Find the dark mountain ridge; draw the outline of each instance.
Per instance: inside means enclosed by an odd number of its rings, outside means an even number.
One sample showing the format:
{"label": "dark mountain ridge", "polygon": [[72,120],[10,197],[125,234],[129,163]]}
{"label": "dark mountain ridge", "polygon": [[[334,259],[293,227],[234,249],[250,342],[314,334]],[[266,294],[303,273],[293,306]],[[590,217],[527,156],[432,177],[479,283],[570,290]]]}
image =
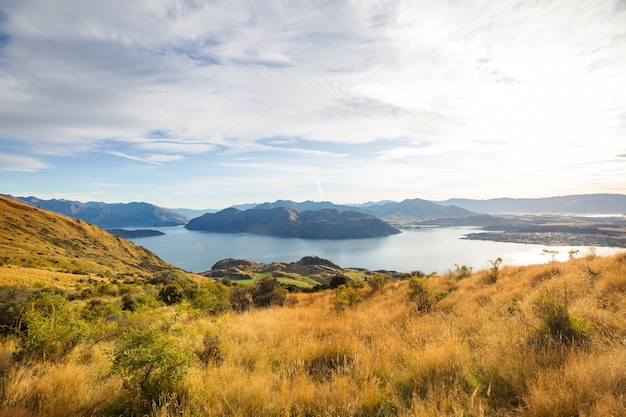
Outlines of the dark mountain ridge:
{"label": "dark mountain ridge", "polygon": [[387,236],[401,232],[379,219],[371,215],[354,211],[341,211],[334,209],[325,209],[313,211],[301,211],[295,208],[277,207],[266,209],[251,209],[243,211],[233,208],[229,208],[216,213],[208,213],[200,217],[190,220],[185,227],[190,230],[201,230],[232,233],[248,233],[262,235],[288,237],[296,237],[308,239],[352,239]]}

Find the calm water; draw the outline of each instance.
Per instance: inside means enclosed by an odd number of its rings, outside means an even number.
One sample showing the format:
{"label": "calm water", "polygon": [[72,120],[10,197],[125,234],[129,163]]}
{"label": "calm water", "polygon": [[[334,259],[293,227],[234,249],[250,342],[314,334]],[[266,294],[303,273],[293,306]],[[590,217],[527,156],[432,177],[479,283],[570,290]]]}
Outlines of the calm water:
{"label": "calm water", "polygon": [[[454,268],[455,264],[472,266],[475,270],[487,268],[490,260],[502,257],[503,265],[521,265],[543,263],[552,260],[541,252],[545,249],[559,251],[556,260],[566,260],[570,249],[578,249],[580,255],[589,254],[590,249],[586,247],[556,247],[497,242],[461,240],[463,235],[476,229],[470,228],[437,228],[405,230],[401,234],[380,238],[345,240],[311,240],[292,238],[281,238],[243,234],[232,234],[192,231],[178,227],[151,228],[166,233],[166,235],[131,239],[135,243],[152,251],[166,261],[188,271],[201,272],[209,270],[217,261],[227,258],[243,258],[263,263],[296,261],[307,255],[316,255],[330,260],[343,267],[355,267],[376,270],[382,269],[403,272],[418,270],[426,273],[435,272],[441,273]],[[596,248],[596,253],[601,256],[615,253],[621,249]]]}

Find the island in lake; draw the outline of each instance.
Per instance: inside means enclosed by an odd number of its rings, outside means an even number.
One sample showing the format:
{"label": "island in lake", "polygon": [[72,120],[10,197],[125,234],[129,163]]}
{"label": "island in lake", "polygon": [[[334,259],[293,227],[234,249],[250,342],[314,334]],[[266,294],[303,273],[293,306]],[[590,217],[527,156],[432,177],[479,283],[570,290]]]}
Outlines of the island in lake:
{"label": "island in lake", "polygon": [[251,209],[243,211],[233,208],[229,208],[216,213],[207,213],[200,217],[190,220],[185,227],[190,230],[201,230],[217,232],[238,233],[247,233],[261,235],[283,237],[295,237],[307,239],[353,239],[379,237],[400,233],[399,230],[378,218],[371,215],[354,211],[341,211],[334,209],[325,209],[313,211],[302,211],[292,208],[279,207],[268,209]]}
{"label": "island in lake", "polygon": [[166,235],[162,231],[144,229],[142,230],[136,230],[114,229],[106,230],[115,236],[121,237],[126,239],[157,236]]}

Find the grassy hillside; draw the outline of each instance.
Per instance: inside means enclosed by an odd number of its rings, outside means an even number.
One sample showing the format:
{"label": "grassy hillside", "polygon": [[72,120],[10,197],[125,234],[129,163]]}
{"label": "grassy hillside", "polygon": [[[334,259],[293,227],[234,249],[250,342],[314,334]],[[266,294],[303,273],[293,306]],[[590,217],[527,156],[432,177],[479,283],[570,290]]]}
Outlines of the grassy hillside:
{"label": "grassy hillside", "polygon": [[[415,276],[402,280],[388,280],[383,275],[369,275],[367,284],[358,279],[321,292],[289,294],[275,285],[271,276],[246,286],[187,280],[184,273],[158,270],[131,284],[113,281],[106,289],[97,279],[84,281],[82,291],[6,282],[15,265],[2,277],[0,291],[0,417],[144,416],[537,416],[626,416],[626,253],[608,258],[588,256],[566,262],[523,267],[500,267],[495,261],[489,270],[475,272],[459,267],[442,276]],[[19,270],[50,271],[53,263]],[[29,251],[14,239],[13,244],[26,256]],[[129,257],[115,265],[133,268]]]}
{"label": "grassy hillside", "polygon": [[26,284],[22,279],[47,283],[64,281],[75,282],[78,275],[93,275],[99,277],[114,278],[131,275],[145,277],[159,270],[175,268],[147,250],[110,234],[102,229],[86,222],[43,210],[0,196],[0,280],[5,283]]}

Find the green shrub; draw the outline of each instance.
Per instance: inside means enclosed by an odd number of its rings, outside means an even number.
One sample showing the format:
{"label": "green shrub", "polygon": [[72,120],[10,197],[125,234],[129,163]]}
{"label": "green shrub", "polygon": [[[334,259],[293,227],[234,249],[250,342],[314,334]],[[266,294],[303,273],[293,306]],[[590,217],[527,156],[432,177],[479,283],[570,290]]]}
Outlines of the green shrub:
{"label": "green shrub", "polygon": [[416,311],[421,314],[431,312],[435,303],[435,297],[432,295],[430,290],[426,287],[424,279],[417,276],[415,276],[409,280],[409,287],[408,296],[409,300],[415,304]]}
{"label": "green shrub", "polygon": [[12,287],[0,287],[0,335],[4,336],[18,333],[22,325],[21,321],[24,307],[24,301],[28,299],[29,293],[25,288],[10,286]]}
{"label": "green shrub", "polygon": [[385,274],[381,274],[379,273],[377,274],[376,274],[367,281],[367,283],[372,290],[372,292],[377,292],[383,289],[386,284],[390,281],[390,276]]}
{"label": "green shrub", "polygon": [[190,300],[190,306],[195,309],[211,315],[216,315],[225,312],[231,308],[230,296],[231,292],[230,288],[223,284],[217,283],[208,283],[203,285],[194,292]]}
{"label": "green shrub", "polygon": [[159,291],[158,295],[160,300],[166,304],[171,305],[180,303],[183,299],[183,290],[181,286],[175,283],[170,283],[172,284],[168,284]]}
{"label": "green shrub", "polygon": [[160,399],[164,398],[183,398],[185,394],[183,382],[194,360],[194,356],[190,349],[182,347],[173,336],[174,331],[171,326],[161,327],[153,327],[146,329],[131,329],[123,333],[117,342],[114,350],[112,371],[123,378],[123,387],[127,392],[131,408],[138,412],[144,412]]}
{"label": "green shrub", "polygon": [[536,317],[540,320],[540,324],[537,330],[537,337],[536,341],[543,346],[553,343],[565,345],[579,344],[584,341],[587,337],[583,322],[578,318],[570,315],[567,300],[559,301],[553,292],[539,295],[532,304],[532,310]]}
{"label": "green shrub", "polygon": [[80,342],[86,339],[89,334],[89,325],[79,317],[78,311],[74,309],[67,299],[56,292],[45,290],[31,295],[24,305],[22,319],[25,329],[19,333],[18,346],[16,353],[16,360],[55,360],[59,359],[68,353]]}
{"label": "green shrub", "polygon": [[357,287],[350,285],[341,285],[334,290],[333,291],[333,298],[330,300],[337,310],[342,311],[354,306],[362,301],[362,299]]}

